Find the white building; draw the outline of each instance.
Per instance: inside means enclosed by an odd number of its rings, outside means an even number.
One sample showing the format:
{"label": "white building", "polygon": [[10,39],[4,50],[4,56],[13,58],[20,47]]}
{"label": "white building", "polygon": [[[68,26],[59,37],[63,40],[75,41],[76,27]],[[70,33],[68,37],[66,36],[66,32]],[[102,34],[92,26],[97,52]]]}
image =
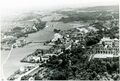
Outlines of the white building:
{"label": "white building", "polygon": [[27,80],[30,81],[35,81],[34,78],[35,77],[31,77]]}
{"label": "white building", "polygon": [[[108,37],[103,37],[105,38],[101,39],[100,43],[97,45],[99,46],[97,46],[91,50],[91,54],[95,56],[92,58],[105,58],[110,57],[108,58],[112,57],[110,58],[114,57],[118,57],[119,55],[119,39],[114,38],[116,39],[111,39]],[[103,42],[104,42],[104,43],[103,44]]]}
{"label": "white building", "polygon": [[36,62],[40,62],[41,58],[40,60],[40,57],[35,56],[34,55],[32,59]]}
{"label": "white building", "polygon": [[56,33],[54,35],[54,39],[53,37],[52,42],[57,41],[57,40],[62,38],[64,36],[60,35],[62,34]]}
{"label": "white building", "polygon": [[116,39],[111,39],[108,37],[103,37],[99,43],[100,44],[104,43],[106,45],[111,46],[109,47],[117,46],[118,48],[119,44],[119,39],[115,38]]}

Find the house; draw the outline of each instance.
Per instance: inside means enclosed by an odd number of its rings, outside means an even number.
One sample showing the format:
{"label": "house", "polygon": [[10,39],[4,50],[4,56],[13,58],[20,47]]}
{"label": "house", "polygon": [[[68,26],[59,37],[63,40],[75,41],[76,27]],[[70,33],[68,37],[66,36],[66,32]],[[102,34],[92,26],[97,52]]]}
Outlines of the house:
{"label": "house", "polygon": [[112,43],[113,43],[111,39],[108,37],[103,37],[100,42],[100,44],[103,44],[104,42],[104,45],[110,45],[108,46],[112,47]]}
{"label": "house", "polygon": [[20,47],[25,45],[26,43],[26,41],[24,37],[19,38],[17,41],[16,39],[16,43],[13,45],[16,47]]}
{"label": "house", "polygon": [[56,33],[54,35],[54,39],[53,37],[52,42],[58,41],[57,40],[62,38],[64,36],[60,35],[62,34]]}
{"label": "house", "polygon": [[54,55],[57,56],[56,54],[46,54],[42,56],[42,61],[44,61],[46,63],[49,59],[51,57]]}
{"label": "house", "polygon": [[86,33],[90,32],[85,28],[77,28],[78,30],[82,32]]}
{"label": "house", "polygon": [[1,42],[12,40],[16,40],[17,38],[17,37],[4,35],[4,36],[1,40]]}
{"label": "house", "polygon": [[32,28],[36,31],[38,31],[38,30],[34,24]]}
{"label": "house", "polygon": [[25,67],[20,67],[20,72],[25,72]]}
{"label": "house", "polygon": [[90,54],[94,55],[93,56],[93,58],[109,58],[107,57],[111,58],[114,57],[118,57],[119,52],[119,48],[117,47],[107,47],[107,48],[103,46],[100,46],[96,47],[92,49]]}
{"label": "house", "polygon": [[112,40],[115,42],[113,43],[115,47],[119,47],[119,39],[116,38]]}
{"label": "house", "polygon": [[35,80],[34,77],[31,77],[27,80],[30,81],[34,81]]}
{"label": "house", "polygon": [[40,62],[41,61],[41,57],[35,56],[33,56],[32,59],[36,62]]}
{"label": "house", "polygon": [[118,57],[120,53],[119,52],[119,40],[117,38],[113,39],[111,39],[108,37],[103,37],[99,43],[90,51],[92,53],[89,53],[93,55],[93,58],[109,58]]}
{"label": "house", "polygon": [[107,45],[111,47],[115,46],[118,47],[119,45],[119,39],[115,38],[116,39],[111,39],[108,37],[103,37],[99,43],[100,44],[102,44]]}

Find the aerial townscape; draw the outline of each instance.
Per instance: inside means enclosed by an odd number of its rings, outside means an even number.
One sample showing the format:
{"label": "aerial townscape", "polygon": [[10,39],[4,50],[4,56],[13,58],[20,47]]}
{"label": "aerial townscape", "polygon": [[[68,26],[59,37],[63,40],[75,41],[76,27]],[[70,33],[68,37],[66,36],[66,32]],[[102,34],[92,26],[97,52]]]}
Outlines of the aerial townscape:
{"label": "aerial townscape", "polygon": [[[22,14],[23,16],[16,17],[11,21],[9,21],[9,25],[4,24],[3,27],[6,26],[12,26],[6,31],[1,31],[1,50],[3,54],[3,58],[6,58],[5,53],[8,54],[9,51],[11,51],[11,54],[9,58],[7,63],[4,66],[4,75],[7,74],[6,77],[8,81],[13,80],[13,81],[30,80],[90,80],[115,81],[120,80],[119,57],[120,57],[119,46],[119,8],[118,4],[113,6],[99,6],[84,8],[67,8],[58,10],[48,11],[36,11]],[[7,68],[9,68],[10,66],[12,73],[7,73]]]}

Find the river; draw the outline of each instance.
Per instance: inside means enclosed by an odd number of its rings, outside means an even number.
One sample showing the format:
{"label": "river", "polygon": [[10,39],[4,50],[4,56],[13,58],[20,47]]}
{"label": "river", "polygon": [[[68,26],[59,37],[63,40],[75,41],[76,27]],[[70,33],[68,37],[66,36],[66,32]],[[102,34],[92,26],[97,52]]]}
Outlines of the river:
{"label": "river", "polygon": [[[27,45],[21,48],[14,48],[11,53],[8,59],[4,65],[3,67],[4,69],[3,68],[4,75],[6,78],[10,76],[12,74],[18,69],[23,66],[28,65],[25,63],[21,63],[20,60],[24,58],[26,56],[32,53],[38,48],[48,48],[48,46],[43,46],[43,44],[41,43],[33,43],[28,45]],[[26,41],[34,41],[32,42],[44,41],[52,39],[54,34],[52,31],[48,31],[45,29],[44,29],[40,31],[35,33],[29,34],[29,35],[26,39]],[[1,57],[2,64],[4,62],[8,55],[9,51],[2,50],[1,53],[1,55],[2,59]]]}
{"label": "river", "polygon": [[[26,56],[32,53],[38,48],[48,48],[47,46],[43,46],[42,42],[41,44],[35,43],[37,44],[31,44],[27,45],[22,48],[17,48],[13,49],[7,61],[4,65],[3,67],[4,69],[3,68],[4,76],[7,78],[12,74],[18,69],[23,66],[27,65],[27,63],[21,63],[20,60],[24,58]],[[49,28],[51,27],[47,28],[49,27],[45,28],[44,29],[39,31],[35,33],[29,34],[27,38],[26,37],[26,41],[39,42],[40,42],[52,39],[54,35],[53,29],[55,28]],[[10,51],[6,51],[2,50],[1,53],[2,53],[1,57],[2,55],[2,63],[4,62],[9,52]],[[66,27],[66,28],[61,27],[58,29],[62,28],[62,30],[66,29],[65,30],[72,28],[70,27]]]}

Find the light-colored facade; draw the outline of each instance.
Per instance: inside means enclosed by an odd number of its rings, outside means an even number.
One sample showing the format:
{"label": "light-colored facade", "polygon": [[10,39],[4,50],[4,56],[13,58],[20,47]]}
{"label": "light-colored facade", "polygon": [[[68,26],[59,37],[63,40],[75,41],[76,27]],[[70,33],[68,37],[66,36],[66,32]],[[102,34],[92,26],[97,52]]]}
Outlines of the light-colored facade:
{"label": "light-colored facade", "polygon": [[[101,58],[114,57],[118,57],[119,55],[119,39],[114,38],[116,39],[104,38],[102,39],[101,40],[98,44],[98,45],[94,47],[90,53],[91,54],[95,55],[94,56],[93,58]],[[103,44],[103,42],[104,42],[104,43]]]}
{"label": "light-colored facade", "polygon": [[118,47],[119,45],[119,39],[115,38],[116,39],[111,39],[108,37],[103,37],[100,42],[99,44],[103,44],[104,42],[104,45],[107,45],[111,47]]}
{"label": "light-colored facade", "polygon": [[52,40],[53,42],[58,40],[59,39],[63,38],[62,37],[62,35],[58,33],[56,33],[55,35],[54,33],[54,38]]}

